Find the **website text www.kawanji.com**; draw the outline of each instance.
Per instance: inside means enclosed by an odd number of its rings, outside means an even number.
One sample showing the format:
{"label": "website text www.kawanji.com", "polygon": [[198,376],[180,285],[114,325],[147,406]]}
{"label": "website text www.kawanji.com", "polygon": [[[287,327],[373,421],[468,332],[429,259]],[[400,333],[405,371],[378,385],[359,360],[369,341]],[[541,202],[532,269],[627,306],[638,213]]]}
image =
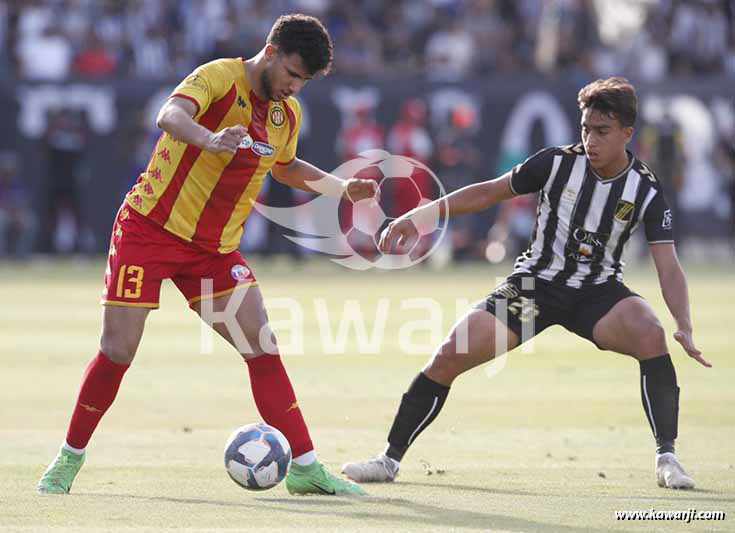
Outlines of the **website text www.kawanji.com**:
{"label": "website text www.kawanji.com", "polygon": [[653,520],[668,521],[682,521],[688,523],[694,521],[720,521],[725,520],[725,511],[698,511],[692,508],[685,511],[660,511],[652,508],[648,510],[636,511],[615,511],[616,520],[621,521],[649,521]]}

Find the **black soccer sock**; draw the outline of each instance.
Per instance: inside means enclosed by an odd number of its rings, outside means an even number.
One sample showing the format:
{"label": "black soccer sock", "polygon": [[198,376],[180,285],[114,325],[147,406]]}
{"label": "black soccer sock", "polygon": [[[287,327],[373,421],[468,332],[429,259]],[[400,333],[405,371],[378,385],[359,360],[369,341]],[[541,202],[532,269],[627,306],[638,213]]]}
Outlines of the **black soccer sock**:
{"label": "black soccer sock", "polygon": [[386,451],[387,456],[397,461],[401,461],[402,457],[419,434],[436,418],[443,406],[449,391],[449,387],[433,381],[427,377],[423,373],[419,373],[411,384],[407,392],[403,395],[399,409],[394,419],[388,438],[389,445]]}
{"label": "black soccer sock", "polygon": [[676,373],[669,354],[665,354],[651,359],[640,361],[641,381],[641,395],[643,407],[657,443],[657,453],[674,452],[674,442],[677,436],[678,428],[679,394],[680,389],[677,385]]}

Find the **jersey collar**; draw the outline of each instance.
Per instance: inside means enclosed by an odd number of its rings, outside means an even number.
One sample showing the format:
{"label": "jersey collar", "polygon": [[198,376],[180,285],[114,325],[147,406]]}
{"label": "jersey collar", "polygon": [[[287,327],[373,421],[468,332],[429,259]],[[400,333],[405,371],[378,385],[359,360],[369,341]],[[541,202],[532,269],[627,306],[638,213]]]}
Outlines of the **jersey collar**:
{"label": "jersey collar", "polygon": [[635,162],[635,157],[630,151],[626,149],[626,153],[628,156],[629,162],[627,166],[620,172],[616,175],[612,177],[605,178],[598,175],[594,170],[589,163],[589,160],[587,160],[587,166],[589,170],[596,178],[600,182],[604,184],[609,183],[616,180],[625,175],[630,171],[633,166]]}

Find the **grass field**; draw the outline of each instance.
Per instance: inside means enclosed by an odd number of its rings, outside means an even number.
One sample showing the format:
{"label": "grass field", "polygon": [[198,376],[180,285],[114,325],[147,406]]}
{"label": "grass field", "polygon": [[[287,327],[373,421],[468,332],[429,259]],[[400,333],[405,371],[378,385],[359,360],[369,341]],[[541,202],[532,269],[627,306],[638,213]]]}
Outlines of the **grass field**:
{"label": "grass field", "polygon": [[[229,481],[222,464],[222,447],[231,429],[259,419],[250,395],[246,367],[229,347],[217,339],[214,355],[200,354],[200,325],[171,284],[164,287],[161,310],[152,313],[136,362],[127,374],[116,403],[103,420],[88,449],[88,457],[69,497],[37,496],[34,485],[62,440],[83,368],[98,348],[102,263],[0,265],[0,293],[4,301],[0,329],[0,531],[138,531],[187,530],[350,531],[373,530],[408,531],[486,530],[503,531],[735,531],[735,362],[731,348],[735,333],[735,275],[731,268],[693,269],[690,278],[696,341],[715,368],[703,369],[670,342],[682,390],[677,454],[699,484],[694,492],[659,490],[653,475],[653,441],[639,401],[638,366],[632,359],[596,350],[593,345],[554,327],[536,340],[534,353],[513,353],[497,376],[480,368],[458,379],[440,417],[416,443],[403,462],[399,483],[367,487],[372,495],[365,499],[290,497],[282,485],[263,493],[248,493]],[[419,268],[395,273],[358,273],[331,266],[325,259],[303,265],[251,261],[266,297],[291,297],[303,304],[306,323],[305,355],[283,354],[321,459],[336,471],[343,461],[368,457],[381,450],[398,400],[426,357],[399,352],[399,329],[407,318],[421,318],[419,311],[400,311],[400,299],[433,295],[445,309],[444,330],[453,322],[455,298],[477,299],[489,290],[508,268],[467,267],[435,272]],[[374,312],[381,296],[391,298],[385,340],[376,354],[359,355],[351,333],[345,355],[322,355],[312,299],[324,298],[335,330],[345,298],[358,299],[367,315]],[[614,511],[666,510],[726,511],[725,522],[622,522],[615,519]],[[629,273],[626,282],[652,302],[671,336],[672,325],[651,270]]]}

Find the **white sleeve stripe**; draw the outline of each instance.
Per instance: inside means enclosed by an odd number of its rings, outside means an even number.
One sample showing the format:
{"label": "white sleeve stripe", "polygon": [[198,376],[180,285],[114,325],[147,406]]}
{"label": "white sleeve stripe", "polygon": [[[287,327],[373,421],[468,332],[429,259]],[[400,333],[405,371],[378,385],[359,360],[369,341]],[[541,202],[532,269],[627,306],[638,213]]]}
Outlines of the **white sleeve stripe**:
{"label": "white sleeve stripe", "polygon": [[672,240],[661,240],[657,241],[648,241],[648,244],[656,244],[669,243],[673,243],[676,241]]}
{"label": "white sleeve stripe", "polygon": [[642,206],[640,215],[639,220],[643,220],[646,211],[651,202],[654,198],[657,193],[656,189],[652,187],[645,199]]}
{"label": "white sleeve stripe", "polygon": [[511,175],[509,179],[509,184],[510,188],[514,195],[518,196],[521,194],[517,192],[513,186],[512,180],[515,173],[511,173]]}

